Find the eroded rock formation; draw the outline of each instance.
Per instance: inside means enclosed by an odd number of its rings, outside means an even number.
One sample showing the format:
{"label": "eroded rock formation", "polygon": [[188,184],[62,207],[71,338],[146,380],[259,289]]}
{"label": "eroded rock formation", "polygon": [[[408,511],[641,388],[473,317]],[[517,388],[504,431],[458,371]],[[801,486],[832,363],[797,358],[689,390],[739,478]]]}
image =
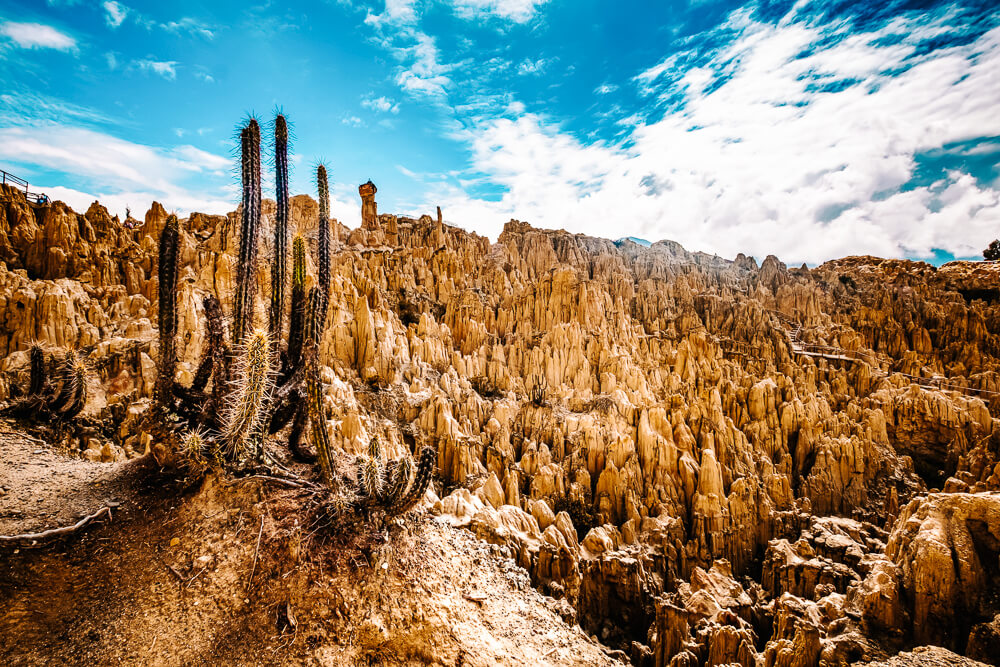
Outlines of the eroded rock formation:
{"label": "eroded rock formation", "polygon": [[[648,248],[509,222],[496,243],[433,219],[376,215],[372,186],[370,214],[357,230],[336,225],[329,327],[321,346],[334,446],[357,454],[377,434],[393,457],[402,449],[401,428],[408,425],[439,450],[435,513],[509,552],[541,591],[565,601],[565,615],[642,665],[841,665],[887,657],[929,643],[981,660],[997,660],[1000,562],[1000,267],[959,263],[938,269],[916,262],[857,257],[792,271],[774,257],[729,261],[661,241]],[[151,444],[127,426],[145,407],[153,382],[156,240],[167,214],[157,203],[133,230],[95,204],[82,216],[59,203],[39,210],[5,188],[0,211],[0,400],[24,381],[29,343],[88,351],[94,373],[89,415],[121,418],[113,436],[68,443],[93,457],[139,455]],[[234,275],[235,215],[193,215],[181,223],[179,330],[196,332],[177,342],[182,381],[194,371],[204,340],[202,296],[211,291],[228,307]],[[315,225],[316,203],[301,195],[292,199],[292,225],[307,231]],[[268,262],[261,262],[259,285],[269,285]],[[265,201],[265,226],[275,209]]]}

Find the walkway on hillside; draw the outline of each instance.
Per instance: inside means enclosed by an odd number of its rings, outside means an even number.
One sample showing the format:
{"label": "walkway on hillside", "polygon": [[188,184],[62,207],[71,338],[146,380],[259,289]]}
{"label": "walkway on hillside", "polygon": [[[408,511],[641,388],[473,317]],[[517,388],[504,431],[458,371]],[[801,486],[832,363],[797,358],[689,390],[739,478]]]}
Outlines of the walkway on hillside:
{"label": "walkway on hillside", "polygon": [[849,350],[838,347],[803,343],[800,339],[802,324],[778,311],[771,310],[770,312],[779,323],[779,328],[785,335],[794,354],[816,358],[820,358],[851,363],[864,362],[870,366],[874,376],[881,378],[898,375],[908,379],[922,388],[930,390],[935,389],[960,392],[969,395],[981,397],[987,401],[1000,396],[1000,392],[965,386],[949,382],[947,378],[940,376],[930,378],[884,370],[882,364],[890,365],[892,360],[888,357],[865,351]]}

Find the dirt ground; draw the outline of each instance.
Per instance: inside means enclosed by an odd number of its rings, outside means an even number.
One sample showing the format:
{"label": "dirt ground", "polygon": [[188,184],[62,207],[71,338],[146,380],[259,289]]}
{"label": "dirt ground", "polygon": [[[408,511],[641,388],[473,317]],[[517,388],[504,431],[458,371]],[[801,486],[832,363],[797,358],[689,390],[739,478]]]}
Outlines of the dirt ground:
{"label": "dirt ground", "polygon": [[301,490],[282,488],[259,481],[225,481],[211,475],[199,484],[165,477],[148,463],[96,464],[65,457],[6,429],[0,436],[3,535],[68,524],[110,502],[118,503],[112,521],[93,525],[69,538],[41,546],[0,546],[0,665],[278,665],[618,665],[606,649],[560,617],[560,605],[531,588],[527,574],[497,549],[418,510],[380,530],[366,523],[338,533],[306,511],[311,501]]}

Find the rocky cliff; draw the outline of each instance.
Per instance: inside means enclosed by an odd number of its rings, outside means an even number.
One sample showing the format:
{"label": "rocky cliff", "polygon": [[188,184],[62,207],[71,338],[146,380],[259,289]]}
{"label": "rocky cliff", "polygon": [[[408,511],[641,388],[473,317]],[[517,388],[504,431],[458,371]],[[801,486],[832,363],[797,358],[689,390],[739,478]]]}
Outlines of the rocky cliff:
{"label": "rocky cliff", "polygon": [[[672,241],[643,246],[508,223],[496,243],[426,216],[418,220],[383,214],[356,229],[335,225],[329,324],[321,348],[334,446],[356,454],[377,434],[390,450],[403,448],[402,429],[410,425],[439,451],[433,512],[485,541],[506,547],[541,592],[566,601],[572,621],[641,665],[841,665],[880,659],[927,644],[998,665],[1000,632],[1000,264],[954,263],[938,269],[920,262],[854,257],[791,270],[771,255],[761,263],[741,255],[732,261],[686,250]],[[129,426],[147,408],[155,377],[156,242],[168,213],[155,203],[142,221],[113,219],[97,202],[81,215],[61,203],[33,208],[15,190],[0,189],[0,399],[15,398],[26,383],[30,343],[85,351],[91,369],[85,414],[95,427],[67,435],[66,446],[93,461],[141,456],[152,443]],[[182,380],[194,373],[204,342],[202,295],[214,292],[229,311],[237,242],[233,215],[193,215],[181,222],[179,330],[195,332],[177,343]],[[317,203],[300,195],[292,200],[292,225],[306,234],[315,227]],[[262,288],[271,282],[265,261],[257,278]],[[265,201],[265,227],[275,207]]]}

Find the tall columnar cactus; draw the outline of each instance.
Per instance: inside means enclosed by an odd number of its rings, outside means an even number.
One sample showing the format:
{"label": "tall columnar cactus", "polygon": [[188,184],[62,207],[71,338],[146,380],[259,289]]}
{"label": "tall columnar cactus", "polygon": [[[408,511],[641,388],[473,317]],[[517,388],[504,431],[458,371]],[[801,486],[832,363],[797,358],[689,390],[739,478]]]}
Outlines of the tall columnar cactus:
{"label": "tall columnar cactus", "polygon": [[[292,243],[292,280],[287,344],[283,346],[288,227],[290,222],[288,190],[288,131],[284,116],[276,117],[274,129],[277,209],[267,331],[254,328],[257,251],[261,222],[260,127],[253,119],[240,132],[242,191],[239,253],[233,301],[233,329],[227,337],[221,306],[212,294],[204,298],[208,341],[190,387],[181,387],[174,381],[176,322],[176,264],[179,233],[176,218],[170,220],[160,240],[160,295],[161,355],[157,391],[158,402],[185,422],[186,430],[176,429],[177,443],[187,458],[197,458],[207,451],[224,451],[237,461],[265,459],[263,440],[268,433],[277,433],[290,423],[289,446],[296,458],[307,459],[298,444],[304,433],[315,450],[325,484],[336,491],[341,486],[338,465],[327,426],[319,354],[330,300],[331,278],[331,227],[326,167],[319,166],[316,173],[320,207],[318,223],[317,286],[306,293],[306,241],[298,235]],[[433,448],[424,448],[416,464],[409,453],[400,460],[387,460],[379,440],[373,439],[367,456],[359,460],[357,496],[360,506],[392,515],[407,511],[422,497],[430,481],[436,458]],[[60,409],[71,410],[80,402],[75,378],[84,377],[74,370],[59,394]],[[206,436],[202,428],[219,433],[216,437]]]}
{"label": "tall columnar cactus", "polygon": [[155,390],[157,399],[162,405],[172,401],[175,368],[177,360],[175,343],[177,322],[176,318],[177,260],[179,248],[179,227],[176,215],[170,215],[161,233],[158,263],[158,307],[159,347],[158,372]]}
{"label": "tall columnar cactus", "polygon": [[31,345],[29,353],[30,363],[30,376],[28,392],[29,396],[41,396],[45,391],[48,384],[44,349],[38,342]]}
{"label": "tall columnar cactus", "polygon": [[207,401],[203,401],[204,407],[201,415],[198,420],[199,424],[215,424],[218,412],[224,404],[225,398],[229,389],[230,349],[227,337],[220,303],[215,295],[207,295],[203,301],[207,324],[208,334],[208,348],[205,352],[205,359],[209,362],[211,369],[211,378],[213,383],[212,392]]}
{"label": "tall columnar cactus", "polygon": [[237,276],[233,310],[234,328],[233,334],[234,342],[242,342],[252,327],[256,289],[257,250],[259,237],[261,209],[260,128],[256,119],[251,119],[247,125],[241,132],[241,152],[242,202],[239,253],[237,268]]}
{"label": "tall columnar cactus", "polygon": [[273,340],[278,341],[282,335],[284,311],[287,255],[288,225],[290,210],[288,187],[288,130],[285,117],[280,114],[275,118],[274,135],[275,169],[276,183],[276,201],[277,205],[274,236],[274,253],[272,267],[271,299],[269,314],[269,331]]}
{"label": "tall columnar cactus", "polygon": [[305,240],[298,234],[293,241],[293,268],[290,322],[287,354],[290,365],[299,366],[302,350],[306,312],[306,298],[305,285],[306,275],[305,252]]}
{"label": "tall columnar cactus", "polygon": [[318,284],[320,288],[322,299],[321,320],[325,321],[325,317],[330,299],[330,277],[331,265],[330,254],[331,248],[329,210],[329,191],[326,166],[321,163],[317,168],[316,177],[317,181],[319,202],[318,257]]}
{"label": "tall columnar cactus", "polygon": [[339,487],[332,447],[326,425],[326,415],[323,400],[323,387],[319,372],[318,351],[315,341],[310,340],[305,344],[304,355],[306,393],[308,408],[309,434],[310,443],[316,451],[324,482],[329,487],[335,489]]}
{"label": "tall columnar cactus", "polygon": [[[235,392],[228,407],[222,437],[227,451],[234,459],[243,459],[249,454],[248,445],[258,445],[262,440],[266,417],[265,408],[272,383],[273,359],[270,340],[267,331],[257,329],[248,334],[243,352],[239,359],[239,367],[236,374]],[[259,457],[260,451],[252,452]]]}

